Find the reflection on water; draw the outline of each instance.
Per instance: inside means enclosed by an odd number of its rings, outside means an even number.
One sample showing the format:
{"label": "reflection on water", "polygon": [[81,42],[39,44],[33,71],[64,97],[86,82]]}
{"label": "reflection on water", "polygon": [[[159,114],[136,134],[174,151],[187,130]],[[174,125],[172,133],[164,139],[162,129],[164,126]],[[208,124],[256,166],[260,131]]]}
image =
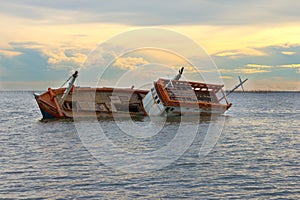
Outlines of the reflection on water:
{"label": "reflection on water", "polygon": [[[109,198],[117,199],[180,198],[206,199],[210,198],[267,199],[278,198],[289,199],[298,199],[300,195],[300,171],[299,167],[300,143],[300,118],[299,93],[259,93],[233,94],[230,99],[234,106],[222,117],[225,121],[225,125],[216,145],[207,156],[199,158],[199,152],[210,124],[219,122],[206,117],[201,118],[198,131],[190,146],[178,160],[163,168],[150,173],[132,174],[116,170],[98,162],[83,145],[77,133],[74,123],[70,120],[56,121],[40,121],[41,117],[39,110],[31,93],[23,93],[1,92],[0,108],[0,198],[87,198],[92,199]],[[107,119],[99,122],[105,129],[106,136],[116,144],[133,152],[147,152],[163,146],[175,137],[174,130],[178,130],[178,120],[174,119],[166,121],[166,131],[149,138],[135,138],[120,132],[112,120]],[[144,126],[150,122],[147,118],[134,121],[140,126]],[[185,123],[193,123],[192,120]]]}

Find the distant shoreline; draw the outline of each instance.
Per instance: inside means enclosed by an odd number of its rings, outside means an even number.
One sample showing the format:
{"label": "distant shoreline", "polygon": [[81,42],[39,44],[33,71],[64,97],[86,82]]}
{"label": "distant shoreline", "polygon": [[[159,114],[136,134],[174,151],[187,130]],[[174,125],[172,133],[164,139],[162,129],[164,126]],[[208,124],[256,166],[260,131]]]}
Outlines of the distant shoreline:
{"label": "distant shoreline", "polygon": [[[279,91],[273,90],[252,90],[250,91],[236,91],[233,93],[300,93],[300,91],[285,91],[277,90]],[[229,90],[227,91],[226,89],[226,92],[229,92]]]}

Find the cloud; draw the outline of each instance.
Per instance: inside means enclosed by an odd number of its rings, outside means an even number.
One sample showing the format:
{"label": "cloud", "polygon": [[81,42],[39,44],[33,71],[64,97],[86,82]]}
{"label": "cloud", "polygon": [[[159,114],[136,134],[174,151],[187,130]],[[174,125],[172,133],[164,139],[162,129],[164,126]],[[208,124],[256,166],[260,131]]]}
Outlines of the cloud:
{"label": "cloud", "polygon": [[[51,67],[53,69],[78,69],[82,64],[86,58],[88,56],[80,49],[75,50],[70,48],[65,48],[67,49],[45,49],[44,48],[43,53],[48,56],[48,63]],[[69,67],[72,66],[74,67]]]}
{"label": "cloud", "polygon": [[261,69],[255,68],[238,68],[234,70],[236,73],[249,74],[265,73],[270,72],[270,70]]}
{"label": "cloud", "polygon": [[11,47],[9,48],[4,48],[0,49],[0,55],[2,55],[4,57],[10,57],[10,58],[21,55],[23,53],[17,49],[33,49],[40,48],[41,46],[41,44],[34,42],[10,42],[7,44]]}
{"label": "cloud", "polygon": [[[47,57],[44,56],[40,50],[28,48],[21,45],[11,44],[12,46],[12,51],[17,52],[19,52],[19,54],[12,57],[4,53],[1,54],[0,67],[5,70],[5,74],[1,74],[1,80],[10,80],[8,81],[15,80],[36,80],[42,78],[44,75],[45,70],[45,66],[47,66]],[[37,76],[37,72],[41,72],[38,74]]]}
{"label": "cloud", "polygon": [[[60,83],[64,81],[69,75],[72,70],[77,67],[80,67],[72,64],[77,63],[72,59],[76,53],[72,53],[68,54],[67,58],[72,58],[65,60],[59,60],[59,62],[53,63],[49,62],[49,59],[52,59],[51,54],[46,54],[41,44],[37,44],[33,42],[11,42],[10,45],[11,46],[9,51],[19,53],[12,55],[8,54],[7,51],[0,51],[0,76],[1,84],[8,88],[22,88],[33,89],[37,88],[42,89],[46,88],[40,88],[40,81],[55,83],[55,85],[49,85],[46,87],[58,87]],[[14,84],[14,82],[25,83],[21,85]],[[29,86],[33,86],[35,88],[28,88]],[[36,83],[35,87],[33,83]]]}
{"label": "cloud", "polygon": [[2,49],[0,49],[0,55],[2,55],[6,57],[12,57],[22,54],[21,52],[8,50]]}
{"label": "cloud", "polygon": [[147,64],[149,64],[149,62],[142,57],[122,57],[118,58],[114,61],[113,66],[118,67],[122,69],[130,69],[128,70],[134,69],[140,66]]}
{"label": "cloud", "polygon": [[24,41],[22,42],[9,42],[9,45],[13,47],[14,48],[25,48],[29,49],[30,48],[35,49],[43,47],[44,46],[40,43],[31,41]]}
{"label": "cloud", "polygon": [[[220,68],[220,72],[224,77],[228,76],[237,77],[238,75],[245,76],[250,79],[249,80],[246,85],[246,90],[294,90],[299,91],[300,84],[299,79],[300,60],[299,56],[300,50],[300,44],[284,44],[280,45],[275,45],[267,46],[257,49],[265,54],[261,56],[255,55],[241,55],[238,57],[233,57],[229,56],[219,57],[214,55],[212,56],[214,60]],[[227,87],[230,88],[234,87],[237,83],[237,78],[229,79],[224,78],[224,81]],[[296,53],[287,55],[281,53],[284,51]]]}
{"label": "cloud", "polygon": [[300,64],[290,64],[286,65],[282,65],[279,67],[284,68],[300,68]]}
{"label": "cloud", "polygon": [[49,66],[49,69],[56,70],[64,70],[72,72],[75,71],[74,66],[69,65],[57,64],[58,65],[53,65]]}
{"label": "cloud", "polygon": [[216,53],[215,56],[220,57],[238,57],[242,55],[244,55],[239,52],[235,51],[224,51],[222,52]]}
{"label": "cloud", "polygon": [[[300,74],[300,64],[288,64],[286,65],[277,66],[280,68],[293,69],[295,69],[297,74]],[[298,78],[300,78],[299,76]]]}
{"label": "cloud", "polygon": [[[213,54],[212,58],[223,71],[224,78],[245,72],[250,78],[277,77],[287,77],[296,81],[299,76],[299,64],[300,47],[299,42],[300,37],[299,18],[300,14],[298,10],[300,3],[292,0],[270,2],[265,0],[243,1],[229,0],[225,2],[218,0],[192,0],[184,1],[180,0],[166,1],[155,0],[151,1],[129,0],[123,1],[115,0],[107,1],[101,0],[79,1],[67,0],[62,1],[50,0],[37,1],[33,0],[13,0],[7,1],[1,0],[0,14],[1,20],[4,25],[1,30],[0,47],[0,79],[13,81],[17,79],[40,80],[65,78],[69,71],[81,67],[90,50],[98,43],[121,31],[127,30],[128,26],[166,26],[189,36],[194,39],[201,45],[206,46],[207,50]],[[190,63],[178,62],[174,56],[163,56],[159,51],[155,56],[153,52],[152,59],[148,61],[148,57],[142,57],[148,62],[154,63],[155,57],[160,61],[164,59],[164,63],[177,70],[181,65],[186,67],[186,73],[193,72]],[[125,68],[133,68],[138,60],[120,60],[119,67],[115,66],[110,73],[117,74]],[[106,60],[115,59],[114,52],[104,52],[101,59]],[[180,42],[174,44],[166,41],[170,38],[166,37],[163,41],[157,41],[179,46],[179,48],[186,50]],[[198,62],[199,68],[204,67],[202,72],[208,72],[205,67],[208,63]],[[99,61],[95,67],[101,69],[105,68]],[[138,55],[130,55],[134,58],[138,58]]]}
{"label": "cloud", "polygon": [[265,56],[265,54],[264,52],[254,48],[243,48],[245,49],[234,50],[230,50],[218,52],[214,54],[213,55],[213,56],[218,57],[224,57],[237,58],[245,56]]}
{"label": "cloud", "polygon": [[272,66],[267,65],[253,64],[247,64],[246,67],[254,68],[258,69],[262,69],[263,67],[263,69],[268,68],[272,68]]}
{"label": "cloud", "polygon": [[[282,44],[284,45],[267,46],[256,50],[261,51],[263,55],[253,55],[241,54],[237,57],[227,56],[223,56],[221,57],[216,54],[212,55],[213,59],[220,68],[223,69],[223,73],[242,73],[251,74],[260,73],[273,72],[274,73],[269,75],[276,75],[280,76],[289,74],[293,77],[292,73],[294,73],[293,71],[289,71],[289,69],[294,68],[298,68],[299,66],[300,60],[297,54],[300,54],[300,45],[296,44],[291,45],[289,44]],[[284,51],[295,52],[294,54],[286,55],[281,53]],[[287,70],[284,74],[282,70]]]}
{"label": "cloud", "polygon": [[218,0],[198,0],[184,1],[180,0],[166,1],[155,0],[151,1],[129,0],[125,1],[113,0],[109,1],[99,0],[95,0],[85,1],[81,0],[75,1],[67,0],[63,1],[47,0],[40,1],[32,0],[25,0],[21,1],[15,0],[1,2],[0,12],[24,18],[39,20],[49,23],[87,23],[102,22],[135,25],[149,25],[208,24],[225,24],[229,25],[262,24],[270,24],[284,22],[298,22],[299,15],[298,8],[300,3],[290,0],[273,2],[271,5],[267,0],[260,1],[256,0],[250,1],[243,1],[229,0],[225,2]]}
{"label": "cloud", "polygon": [[233,77],[231,76],[221,76],[222,79],[233,79]]}
{"label": "cloud", "polygon": [[285,55],[292,55],[296,54],[296,52],[288,51],[282,51],[281,53]]}
{"label": "cloud", "polygon": [[258,65],[255,67],[256,66],[252,64],[248,64],[251,66],[245,65],[245,68],[241,67],[233,69],[220,69],[220,72],[223,74],[249,74],[266,73],[271,71],[260,67],[260,65]]}

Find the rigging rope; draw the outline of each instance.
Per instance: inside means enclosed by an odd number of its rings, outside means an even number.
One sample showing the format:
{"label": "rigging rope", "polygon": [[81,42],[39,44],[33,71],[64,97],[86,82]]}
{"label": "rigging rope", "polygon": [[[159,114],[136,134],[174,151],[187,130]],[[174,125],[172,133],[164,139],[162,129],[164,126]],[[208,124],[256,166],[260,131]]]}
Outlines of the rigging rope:
{"label": "rigging rope", "polygon": [[72,75],[59,87],[61,88],[71,79],[73,75]]}

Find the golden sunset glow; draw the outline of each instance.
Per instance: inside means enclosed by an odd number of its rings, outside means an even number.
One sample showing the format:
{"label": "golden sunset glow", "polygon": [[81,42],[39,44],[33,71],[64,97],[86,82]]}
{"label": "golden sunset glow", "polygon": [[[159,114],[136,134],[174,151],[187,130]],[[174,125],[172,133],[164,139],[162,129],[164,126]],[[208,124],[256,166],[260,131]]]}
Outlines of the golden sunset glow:
{"label": "golden sunset glow", "polygon": [[[300,44],[300,28],[298,20],[279,20],[275,23],[271,18],[275,16],[270,12],[270,18],[265,18],[262,22],[258,19],[252,19],[243,14],[239,17],[246,22],[238,21],[232,24],[226,21],[216,22],[211,18],[208,23],[201,21],[197,22],[192,19],[187,18],[185,23],[176,23],[175,19],[169,23],[161,21],[155,18],[155,25],[149,25],[152,22],[145,18],[144,24],[142,19],[130,22],[131,18],[117,19],[102,18],[95,14],[78,10],[74,10],[43,6],[33,3],[32,7],[21,4],[19,10],[25,9],[24,13],[16,14],[17,5],[8,3],[3,4],[4,8],[13,10],[10,14],[0,11],[1,22],[6,25],[1,27],[0,48],[0,54],[1,58],[0,69],[2,80],[0,84],[2,88],[10,87],[8,83],[14,79],[12,67],[13,63],[24,64],[23,58],[32,51],[39,55],[40,59],[44,59],[48,66],[46,70],[71,70],[82,65],[91,51],[101,43],[120,33],[144,27],[154,27],[165,28],[183,34],[197,43],[212,57],[220,71],[228,88],[233,85],[237,74],[249,75],[254,76],[255,81],[249,89],[259,89],[258,82],[268,82],[268,78],[281,77],[281,83],[287,90],[299,88]],[[230,14],[223,13],[223,17],[234,21],[239,19],[238,14],[235,19]],[[33,9],[37,17],[33,17],[25,13],[25,10]],[[132,68],[134,66],[125,66],[121,59],[116,62],[122,67]],[[162,58],[171,59],[163,54],[153,55]],[[27,59],[29,65],[34,65],[34,58],[31,56],[32,62]],[[134,64],[142,58],[137,58],[130,61]],[[174,58],[172,65],[177,66]],[[116,16],[122,15],[121,11]],[[201,3],[199,3],[199,9],[201,9]],[[41,10],[36,10],[37,6]],[[194,21],[189,24],[189,20]],[[16,87],[11,84],[11,88]]]}

